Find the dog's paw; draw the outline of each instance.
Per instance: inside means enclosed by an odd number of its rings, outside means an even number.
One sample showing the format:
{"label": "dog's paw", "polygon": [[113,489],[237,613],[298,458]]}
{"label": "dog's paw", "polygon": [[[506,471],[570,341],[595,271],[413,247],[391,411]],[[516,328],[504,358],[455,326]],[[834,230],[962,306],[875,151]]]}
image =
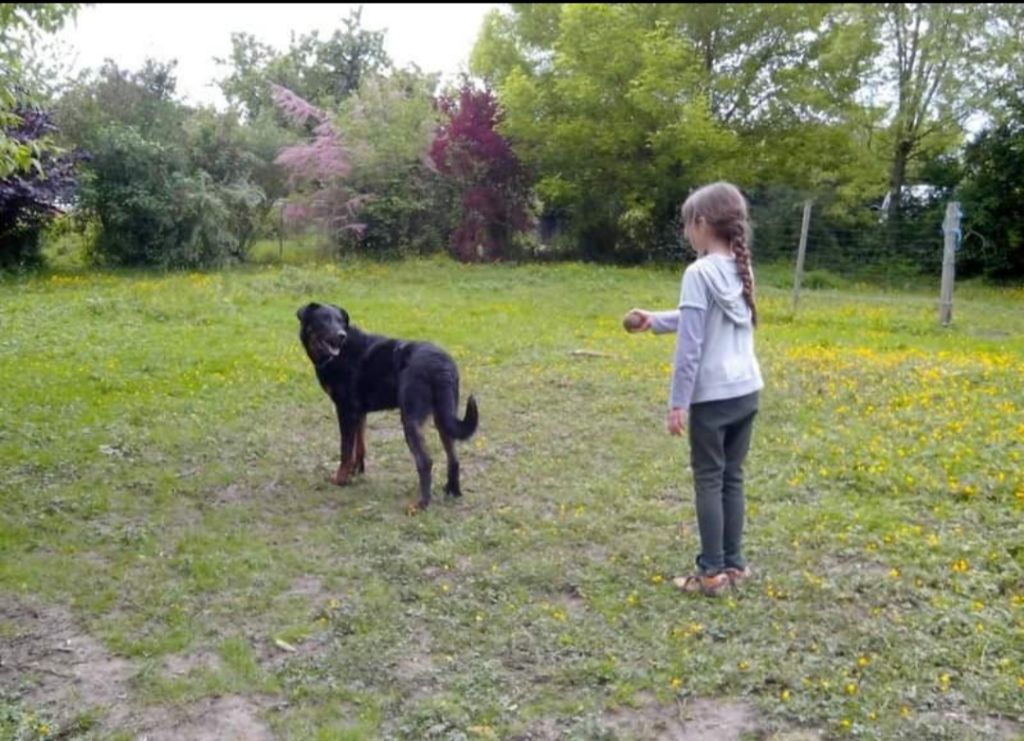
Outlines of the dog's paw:
{"label": "dog's paw", "polygon": [[331,484],[332,483],[339,486],[345,486],[349,483],[349,479],[351,475],[351,471],[348,467],[342,466],[330,477]]}
{"label": "dog's paw", "polygon": [[419,502],[414,502],[407,505],[406,510],[406,514],[409,516],[414,516],[423,512],[426,510],[427,506]]}

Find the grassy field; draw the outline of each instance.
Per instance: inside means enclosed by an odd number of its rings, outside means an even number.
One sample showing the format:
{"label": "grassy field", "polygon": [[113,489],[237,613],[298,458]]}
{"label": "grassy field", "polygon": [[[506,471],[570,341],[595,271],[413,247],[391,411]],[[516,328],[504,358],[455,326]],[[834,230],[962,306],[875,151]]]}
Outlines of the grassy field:
{"label": "grassy field", "polygon": [[[670,579],[689,570],[698,544],[685,443],[663,432],[672,338],[625,335],[618,321],[628,307],[670,307],[678,295],[678,271],[569,265],[471,267],[430,259],[404,263],[258,267],[208,274],[56,274],[0,282],[0,738],[487,738],[1020,738],[1024,722],[1024,291],[959,286],[953,327],[937,327],[934,295],[808,290],[794,317],[782,274],[762,281],[758,350],[767,382],[748,469],[747,553],[758,577],[721,600],[679,594]],[[434,435],[436,506],[410,518],[417,479],[394,412],[370,417],[367,474],[343,490],[326,481],[337,462],[337,424],[298,342],[295,310],[310,299],[337,302],[366,330],[441,343],[461,363],[463,392],[479,399],[482,427],[462,447],[464,500],[441,497],[443,453]]]}

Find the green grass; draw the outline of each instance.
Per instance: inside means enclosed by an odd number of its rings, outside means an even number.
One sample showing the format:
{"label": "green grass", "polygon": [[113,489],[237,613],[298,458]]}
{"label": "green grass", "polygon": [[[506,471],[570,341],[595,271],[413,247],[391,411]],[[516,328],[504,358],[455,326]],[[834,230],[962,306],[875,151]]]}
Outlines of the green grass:
{"label": "green grass", "polygon": [[[96,274],[40,276],[0,282],[0,600],[65,604],[110,652],[133,662],[128,702],[137,708],[180,707],[224,694],[263,698],[261,719],[284,738],[503,738],[556,732],[572,738],[614,737],[609,717],[653,700],[665,707],[696,697],[738,699],[752,706],[761,735],[807,727],[828,737],[973,738],[1020,728],[1024,717],[1024,292],[958,286],[953,327],[938,327],[934,295],[879,293],[857,286],[803,293],[799,314],[791,313],[785,279],[762,281],[758,350],[767,383],[748,469],[747,553],[759,577],[720,601],[680,595],[669,582],[690,567],[697,545],[686,444],[663,432],[672,339],[624,334],[619,319],[630,306],[668,307],[678,295],[678,271],[581,266],[460,266],[441,259],[414,262],[265,266],[208,274]],[[295,309],[309,299],[339,302],[365,330],[442,343],[461,364],[463,395],[476,394],[483,420],[476,438],[461,446],[465,497],[455,504],[440,497],[444,456],[434,436],[436,505],[419,517],[405,514],[416,495],[415,473],[393,412],[370,418],[367,475],[343,490],[326,483],[337,456],[336,423],[298,342]],[[0,734],[46,738],[33,709],[8,686],[0,695]],[[185,672],[171,673],[164,662],[183,655],[208,658]]]}

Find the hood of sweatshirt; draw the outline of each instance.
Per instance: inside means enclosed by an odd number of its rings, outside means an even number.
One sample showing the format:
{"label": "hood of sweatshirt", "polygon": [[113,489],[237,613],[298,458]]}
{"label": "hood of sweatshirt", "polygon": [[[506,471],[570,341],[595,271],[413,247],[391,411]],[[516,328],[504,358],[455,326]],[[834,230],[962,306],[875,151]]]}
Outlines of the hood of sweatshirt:
{"label": "hood of sweatshirt", "polygon": [[706,256],[701,272],[715,302],[729,319],[739,326],[751,325],[752,315],[743,296],[743,283],[739,276],[734,258],[716,254]]}

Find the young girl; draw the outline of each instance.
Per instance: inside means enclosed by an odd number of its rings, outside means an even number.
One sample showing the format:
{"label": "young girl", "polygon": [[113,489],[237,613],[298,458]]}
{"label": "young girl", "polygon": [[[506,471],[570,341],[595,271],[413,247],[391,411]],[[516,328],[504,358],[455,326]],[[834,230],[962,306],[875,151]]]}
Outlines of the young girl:
{"label": "young girl", "polygon": [[681,207],[684,234],[699,256],[684,272],[678,310],[657,312],[634,309],[634,333],[651,329],[657,334],[675,332],[677,337],[667,425],[670,434],[679,436],[688,427],[701,546],[696,573],[673,580],[683,591],[715,595],[751,576],[741,551],[744,520],[743,469],[763,381],[754,351],[753,330],[757,322],[753,274],[750,261],[750,231],[746,201],[736,186],[720,181],[695,191]]}

